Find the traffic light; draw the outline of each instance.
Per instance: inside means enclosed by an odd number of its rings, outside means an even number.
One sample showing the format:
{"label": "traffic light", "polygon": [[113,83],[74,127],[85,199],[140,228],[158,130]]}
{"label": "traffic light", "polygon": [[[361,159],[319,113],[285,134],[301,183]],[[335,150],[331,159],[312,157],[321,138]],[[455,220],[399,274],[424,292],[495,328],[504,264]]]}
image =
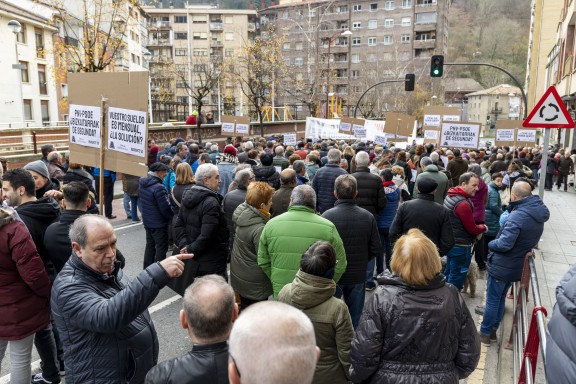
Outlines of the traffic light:
{"label": "traffic light", "polygon": [[486,122],[488,125],[491,121],[491,118],[489,114],[486,118]]}
{"label": "traffic light", "polygon": [[415,83],[415,74],[406,74],[405,77],[405,91],[414,91]]}
{"label": "traffic light", "polygon": [[431,59],[431,69],[430,73],[431,77],[442,77],[443,75],[443,71],[444,59],[443,55],[433,55]]}

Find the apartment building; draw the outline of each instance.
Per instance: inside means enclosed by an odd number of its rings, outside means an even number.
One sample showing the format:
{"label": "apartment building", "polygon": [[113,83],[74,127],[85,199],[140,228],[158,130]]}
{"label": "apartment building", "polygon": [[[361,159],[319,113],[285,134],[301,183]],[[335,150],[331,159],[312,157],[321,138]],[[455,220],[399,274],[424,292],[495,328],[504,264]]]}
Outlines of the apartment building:
{"label": "apartment building", "polygon": [[468,121],[473,122],[477,122],[482,124],[481,133],[481,137],[495,137],[495,125],[497,120],[518,120],[522,118],[523,114],[523,105],[520,104],[522,98],[520,88],[506,84],[502,84],[491,88],[476,92],[467,94],[468,104]]}
{"label": "apartment building", "polygon": [[[447,14],[452,0],[336,0],[332,1],[312,1],[281,3],[260,12],[262,28],[269,23],[274,23],[277,31],[285,34],[284,59],[294,79],[315,79],[318,89],[316,97],[321,101],[333,96],[342,100],[349,105],[355,105],[358,98],[369,86],[379,81],[403,78],[406,73],[415,73],[418,84],[431,91],[432,84],[429,77],[430,58],[434,54],[447,54],[448,23]],[[379,90],[380,97],[375,101],[382,104],[380,108],[382,112],[395,109],[396,105],[389,105],[385,97],[391,93],[391,87],[381,86]],[[284,103],[298,103],[297,99],[284,94]],[[351,32],[348,37],[341,35],[345,31]],[[396,89],[403,89],[403,85],[399,84]],[[442,94],[440,90],[431,92]],[[327,57],[330,51],[330,63]]]}
{"label": "apartment building", "polygon": [[[2,60],[0,60],[0,109],[0,127],[38,127],[58,120],[58,110],[57,95],[54,74],[53,35],[57,30],[50,23],[52,16],[52,11],[48,8],[27,0],[12,1],[0,0],[0,45],[2,49]],[[20,29],[17,34],[7,25],[12,19],[20,23]]]}
{"label": "apartment building", "polygon": [[[152,112],[154,121],[184,120],[196,107],[186,88],[198,86],[213,66],[238,55],[244,44],[254,38],[258,25],[258,16],[255,10],[226,10],[208,6],[190,6],[181,9],[144,7],[149,17],[149,35],[147,48],[153,54],[150,62],[151,82]],[[235,100],[237,106],[242,103],[243,95],[238,85],[230,79],[221,81],[215,81],[210,92],[203,101],[205,110],[214,110],[217,117],[225,106],[227,100]]]}

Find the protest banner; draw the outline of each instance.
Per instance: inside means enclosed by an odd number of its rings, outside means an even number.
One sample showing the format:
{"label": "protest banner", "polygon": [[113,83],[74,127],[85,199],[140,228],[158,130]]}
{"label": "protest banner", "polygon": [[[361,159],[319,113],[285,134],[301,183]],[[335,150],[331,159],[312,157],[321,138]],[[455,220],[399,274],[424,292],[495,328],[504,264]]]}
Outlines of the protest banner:
{"label": "protest banner", "polygon": [[466,123],[442,122],[441,136],[440,139],[441,146],[450,147],[459,147],[471,149],[479,148],[478,147],[481,123]]}
{"label": "protest banner", "polygon": [[69,141],[78,145],[96,148],[100,148],[101,144],[101,120],[101,111],[100,107],[84,105],[79,105],[71,104],[69,107]]}
{"label": "protest banner", "polygon": [[109,107],[107,116],[108,118],[108,149],[128,154],[143,155],[147,155],[147,141],[145,136],[146,132],[146,112],[134,110],[130,110],[121,108]]}
{"label": "protest banner", "polygon": [[339,133],[340,121],[339,119],[325,119],[310,117],[306,117],[306,126],[305,137],[315,139],[351,139],[355,138],[351,135]]}
{"label": "protest banner", "polygon": [[522,146],[522,147],[527,146],[534,146],[536,143],[536,133],[537,131],[533,129],[518,129],[517,132],[515,146],[519,147]]}
{"label": "protest banner", "polygon": [[364,127],[365,122],[364,119],[360,119],[347,117],[342,117],[340,120],[339,133],[344,134],[346,134],[350,135],[354,133],[355,128]]}

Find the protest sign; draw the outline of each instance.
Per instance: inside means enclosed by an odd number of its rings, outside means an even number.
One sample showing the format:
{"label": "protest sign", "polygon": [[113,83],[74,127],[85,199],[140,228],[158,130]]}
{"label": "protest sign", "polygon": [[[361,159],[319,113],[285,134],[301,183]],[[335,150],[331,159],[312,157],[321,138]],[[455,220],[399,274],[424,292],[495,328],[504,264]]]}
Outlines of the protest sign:
{"label": "protest sign", "polygon": [[374,140],[374,144],[379,145],[386,146],[387,142],[387,137],[383,135],[375,135]]}
{"label": "protest sign", "polygon": [[442,119],[445,121],[453,122],[457,122],[460,121],[460,115],[443,115]]}
{"label": "protest sign", "polygon": [[107,116],[108,120],[108,149],[128,154],[132,154],[140,156],[147,155],[146,147],[147,143],[146,136],[146,112],[113,107],[109,107]]}
{"label": "protest sign", "polygon": [[247,116],[236,116],[222,115],[220,121],[221,119],[221,134],[229,136],[235,133],[240,134],[248,134],[250,125],[250,118]]}
{"label": "protest sign", "polygon": [[516,142],[515,145],[518,146],[533,146],[536,142],[536,130],[532,129],[518,129],[517,132]]}
{"label": "protest sign", "polygon": [[366,130],[363,125],[361,125],[353,124],[352,128],[354,133],[354,136],[357,138],[366,138]]}
{"label": "protest sign", "polygon": [[296,146],[297,142],[296,138],[296,134],[284,134],[283,137],[283,142],[284,146],[290,146],[288,145]]}
{"label": "protest sign", "polygon": [[100,137],[101,133],[100,128],[101,130],[101,111],[100,107],[70,104],[69,109],[69,125],[70,143],[96,148],[100,148],[101,142]]}
{"label": "protest sign", "polygon": [[442,121],[446,121],[455,122],[460,121],[460,115],[461,111],[460,108],[453,107],[435,106],[425,106],[424,110],[423,127],[440,127]]}
{"label": "protest sign", "polygon": [[437,140],[439,136],[439,131],[437,130],[425,130],[424,133],[424,139],[430,139]]}
{"label": "protest sign", "polygon": [[442,122],[441,137],[440,141],[442,146],[451,147],[459,147],[473,149],[478,147],[479,138],[481,123],[464,123]]}
{"label": "protest sign", "polygon": [[496,129],[495,141],[495,145],[498,146],[505,146],[514,145],[515,139],[515,130],[513,129]]}
{"label": "protest sign", "polygon": [[346,117],[342,117],[340,120],[339,133],[346,134],[353,134],[354,132],[355,126],[365,127],[364,126],[365,120],[361,119]]}
{"label": "protest sign", "polygon": [[407,137],[412,136],[416,119],[415,117],[410,115],[404,114],[400,114],[400,120],[396,133],[399,136],[403,136]]}
{"label": "protest sign", "polygon": [[423,125],[426,126],[431,126],[436,127],[440,126],[441,119],[441,115],[424,115],[424,121]]}

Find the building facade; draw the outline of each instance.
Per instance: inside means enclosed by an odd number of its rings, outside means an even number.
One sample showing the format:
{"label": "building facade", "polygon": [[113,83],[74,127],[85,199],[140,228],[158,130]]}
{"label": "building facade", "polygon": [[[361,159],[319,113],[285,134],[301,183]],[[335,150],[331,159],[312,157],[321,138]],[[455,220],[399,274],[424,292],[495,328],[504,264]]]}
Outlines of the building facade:
{"label": "building facade", "polygon": [[229,113],[238,112],[234,109],[241,108],[243,95],[235,81],[219,77],[218,72],[224,61],[232,61],[246,43],[253,39],[257,31],[258,21],[257,11],[251,10],[227,10],[206,6],[191,6],[181,9],[144,7],[149,17],[149,35],[147,48],[153,54],[150,61],[152,112],[154,121],[183,120],[197,107],[190,93],[193,88],[203,86],[207,78],[213,79],[209,92],[203,100],[203,110],[212,110],[216,118],[226,109],[233,109]]}
{"label": "building facade", "polygon": [[522,118],[523,114],[523,107],[521,104],[521,93],[520,88],[506,84],[503,84],[484,90],[472,93],[466,95],[468,100],[468,121],[473,122],[477,122],[482,124],[481,137],[495,137],[495,126],[497,120],[518,120]]}
{"label": "building facade", "polygon": [[[431,87],[441,85],[432,82],[429,77],[430,59],[433,54],[447,54],[448,22],[447,13],[452,0],[358,0],[352,1],[337,0],[333,1],[312,1],[281,3],[260,12],[262,28],[269,23],[274,23],[276,30],[285,34],[284,59],[292,79],[316,89],[314,96],[325,112],[325,100],[329,100],[329,110],[335,113],[334,98],[349,106],[354,106],[360,95],[370,86],[379,81],[401,79],[408,73],[416,73],[416,82],[432,93],[441,94],[441,90],[433,91]],[[402,109],[401,101],[405,96],[402,82],[395,87],[385,86],[378,88],[378,96],[370,102],[376,106],[374,116],[386,111]],[[287,90],[280,101],[286,104],[303,103],[303,97],[294,96],[295,92]]]}

